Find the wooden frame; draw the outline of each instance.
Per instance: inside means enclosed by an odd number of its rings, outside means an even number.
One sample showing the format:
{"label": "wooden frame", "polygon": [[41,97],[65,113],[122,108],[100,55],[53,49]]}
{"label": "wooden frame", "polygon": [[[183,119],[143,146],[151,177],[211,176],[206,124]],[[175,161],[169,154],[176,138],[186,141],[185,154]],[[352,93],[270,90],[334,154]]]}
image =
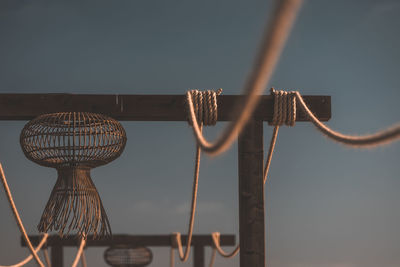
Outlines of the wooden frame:
{"label": "wooden frame", "polygon": [[[68,94],[0,94],[0,120],[29,120],[41,114],[65,111],[84,111],[105,114],[122,121],[186,121],[185,95],[90,95]],[[239,137],[239,165],[239,207],[240,263],[240,267],[265,267],[264,187],[262,181],[263,157],[263,122],[272,120],[273,112],[273,97],[269,95],[260,96],[259,103],[253,114],[251,119]],[[331,116],[331,102],[330,96],[303,96],[304,100],[315,115],[322,121],[328,121]],[[218,121],[230,121],[235,115],[234,108],[243,101],[244,96],[221,95],[217,97],[218,103]],[[296,121],[307,121],[308,119],[302,111],[298,110]]]}
{"label": "wooden frame", "polygon": [[[88,236],[86,247],[109,247],[113,245],[123,245],[151,247],[170,247],[174,244],[171,240],[171,235],[122,235],[116,234],[110,239],[93,239],[92,236]],[[70,236],[67,238],[61,238],[57,235],[53,235],[48,237],[44,247],[51,247],[51,263],[53,267],[63,267],[63,247],[78,247],[80,242],[79,238],[75,236]],[[193,235],[192,241],[193,257],[193,267],[205,267],[205,247],[208,246],[212,247],[213,243],[211,235]],[[220,235],[220,242],[221,246],[235,246],[235,235]],[[37,246],[39,244],[42,237],[38,235],[31,235],[29,237],[33,245]],[[186,246],[187,239],[187,235],[182,235],[182,244]],[[26,246],[25,240],[21,236],[21,245]]]}

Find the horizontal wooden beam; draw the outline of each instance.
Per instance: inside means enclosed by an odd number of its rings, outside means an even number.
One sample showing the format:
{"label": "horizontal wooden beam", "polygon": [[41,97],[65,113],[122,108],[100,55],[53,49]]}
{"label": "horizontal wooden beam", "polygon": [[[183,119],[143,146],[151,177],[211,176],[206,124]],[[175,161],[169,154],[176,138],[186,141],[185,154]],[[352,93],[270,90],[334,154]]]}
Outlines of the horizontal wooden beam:
{"label": "horizontal wooden beam", "polygon": [[[99,113],[108,115],[118,120],[125,121],[186,121],[187,117],[184,95],[101,95],[79,94],[0,94],[0,120],[30,120],[39,115],[49,113],[68,111],[75,111]],[[331,116],[331,100],[330,96],[304,96],[304,99],[314,113],[320,120],[325,121],[329,120]],[[234,115],[234,107],[243,100],[243,96],[237,95],[221,95],[217,97],[218,105],[218,121],[228,121],[232,119]],[[254,113],[254,118],[259,120],[266,121],[272,120],[273,110],[273,98],[269,95],[261,96],[259,104]],[[297,112],[297,121],[305,121],[308,119],[302,111]]]}
{"label": "horizontal wooden beam", "polygon": [[[114,245],[127,245],[138,246],[161,247],[171,247],[171,235],[130,235],[114,234],[112,238],[102,239],[95,239],[91,236],[88,236],[86,247],[106,247]],[[48,237],[46,244],[46,246],[79,246],[80,240],[75,236],[70,236],[66,238],[61,238],[57,235],[53,235]],[[193,235],[192,242],[192,246],[212,246],[213,243],[211,235]],[[220,235],[220,244],[223,246],[235,246],[235,235]],[[30,235],[29,237],[33,245],[38,245],[43,237],[38,235]],[[187,239],[187,235],[182,235],[182,244],[186,246]],[[21,236],[21,246],[26,246],[25,240]]]}

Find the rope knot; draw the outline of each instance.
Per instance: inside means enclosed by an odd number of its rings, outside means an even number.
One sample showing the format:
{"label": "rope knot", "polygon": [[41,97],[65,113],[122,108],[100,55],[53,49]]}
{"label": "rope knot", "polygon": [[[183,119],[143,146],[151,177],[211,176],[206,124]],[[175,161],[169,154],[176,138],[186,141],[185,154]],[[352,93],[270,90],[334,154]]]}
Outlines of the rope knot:
{"label": "rope knot", "polygon": [[270,125],[274,125],[279,126],[285,124],[289,126],[294,126],[296,119],[296,92],[294,91],[275,90],[274,88],[271,88],[271,93],[274,97],[274,107],[273,118],[271,122],[269,122]]}
{"label": "rope knot", "polygon": [[[187,99],[187,106],[190,100],[193,105],[196,118],[199,125],[203,124],[204,125],[215,125],[217,121],[218,116],[217,107],[217,96],[222,93],[222,87],[216,91],[210,90],[200,91],[196,89],[187,91],[186,95]],[[189,107],[187,107],[189,114],[189,124],[193,126],[193,122]]]}

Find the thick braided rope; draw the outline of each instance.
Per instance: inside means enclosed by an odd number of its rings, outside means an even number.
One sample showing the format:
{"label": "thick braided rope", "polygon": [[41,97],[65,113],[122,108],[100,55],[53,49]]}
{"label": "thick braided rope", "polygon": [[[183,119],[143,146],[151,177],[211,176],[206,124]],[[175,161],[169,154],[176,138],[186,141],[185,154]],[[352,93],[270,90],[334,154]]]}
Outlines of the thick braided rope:
{"label": "thick braided rope", "polygon": [[[202,125],[215,125],[217,121],[218,116],[217,111],[217,101],[216,97],[223,91],[220,88],[217,92],[210,90],[203,91],[195,90],[191,90],[186,93],[191,96],[192,101],[191,103],[194,109],[194,113],[196,118],[200,123],[200,131],[202,131]],[[181,233],[176,232],[171,235],[173,246],[178,247],[179,259],[184,262],[189,258],[194,225],[194,221],[196,208],[198,187],[199,173],[200,162],[201,154],[201,149],[198,144],[196,147],[196,160],[194,174],[194,178],[192,190],[192,198],[190,216],[189,224],[188,229],[188,238],[185,251],[184,252],[181,240]],[[171,267],[173,264],[173,257],[171,257]],[[189,124],[193,121],[189,120]]]}
{"label": "thick braided rope", "polygon": [[[19,267],[23,266],[29,262],[33,257],[31,253],[30,255],[25,258],[25,259],[18,263],[11,265],[0,265],[0,267]],[[48,237],[48,234],[46,233],[44,234],[42,239],[38,245],[35,249],[35,252],[38,253],[46,242]],[[45,251],[44,249],[43,252]]]}
{"label": "thick braided rope", "polygon": [[24,227],[18,211],[16,207],[10,190],[7,182],[1,163],[0,166],[0,174],[3,186],[5,191],[12,211],[17,224],[22,235],[31,253],[31,254],[37,263],[40,267],[44,267],[43,263],[40,259],[31,242]]}
{"label": "thick braided rope", "polygon": [[[221,88],[216,91],[210,90],[203,91],[195,90],[190,90],[186,93],[187,95],[187,101],[188,111],[190,110],[189,103],[189,98],[192,103],[195,117],[196,117],[196,121],[202,123],[203,126],[215,125],[217,121],[218,115],[217,96],[223,92]],[[190,111],[188,115],[189,119],[189,124],[193,127],[193,120],[189,118],[191,118],[191,114]]]}
{"label": "thick braided rope", "polygon": [[202,150],[210,154],[219,154],[227,150],[235,140],[251,116],[259,100],[259,97],[267,85],[275,67],[295,19],[302,2],[302,0],[283,0],[279,1],[272,20],[265,32],[260,51],[257,57],[253,68],[245,85],[244,94],[244,101],[237,106],[235,110],[237,115],[235,120],[230,123],[224,130],[220,136],[212,143],[206,140],[200,130],[200,126],[197,120],[191,94],[187,94],[187,101],[189,108],[190,119],[196,139]]}

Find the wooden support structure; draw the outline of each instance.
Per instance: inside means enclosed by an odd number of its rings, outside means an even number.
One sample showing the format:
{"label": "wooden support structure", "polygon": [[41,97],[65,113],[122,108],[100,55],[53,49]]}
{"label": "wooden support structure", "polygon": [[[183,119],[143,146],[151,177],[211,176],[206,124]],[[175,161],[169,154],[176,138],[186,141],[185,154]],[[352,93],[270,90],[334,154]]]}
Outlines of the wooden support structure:
{"label": "wooden support structure", "polygon": [[[95,95],[73,94],[0,94],[0,120],[30,120],[41,114],[65,111],[82,111],[105,114],[121,121],[186,121],[185,95]],[[330,106],[330,96],[302,96],[316,116],[323,121],[329,120],[331,115]],[[218,121],[227,121],[231,120],[234,112],[235,104],[242,101],[243,96],[229,95],[221,95],[217,97],[218,105]],[[257,109],[254,111],[254,118],[264,121],[272,120],[273,112],[273,97],[269,95],[261,96]],[[307,118],[304,113],[299,110],[296,121],[306,121]]]}
{"label": "wooden support structure", "polygon": [[[101,113],[122,121],[187,121],[187,115],[184,95],[94,95],[72,94],[0,94],[0,120],[29,120],[41,114],[66,111],[75,111]],[[273,97],[269,95],[262,95],[249,123],[239,137],[239,206],[240,244],[241,248],[240,257],[240,267],[264,267],[265,259],[264,191],[262,178],[263,166],[263,139],[262,122],[271,121],[273,116]],[[329,120],[331,116],[331,101],[330,96],[303,96],[304,100],[316,117],[323,121]],[[243,101],[244,96],[221,95],[217,97],[218,107],[218,121],[227,121],[232,120],[235,113],[234,108]],[[194,258],[198,259],[197,267],[204,266],[204,246],[197,246],[199,241],[194,238],[193,243],[195,253]],[[295,121],[308,121],[307,116],[298,108]],[[142,239],[136,236],[136,243],[146,246],[150,237]],[[102,240],[94,241],[89,240],[88,245],[102,244]],[[72,244],[76,247],[76,240],[66,240],[63,244]],[[164,245],[170,245],[170,236],[165,236]],[[61,242],[51,238],[48,242]],[[123,241],[125,237],[118,237],[118,241]],[[54,249],[54,255],[58,255],[57,249]],[[210,242],[210,237],[204,237]]]}
{"label": "wooden support structure", "polygon": [[251,119],[239,136],[238,147],[238,161],[239,183],[239,226],[240,260],[241,266],[261,267],[265,267],[265,250],[264,195],[263,172],[263,163],[264,159],[263,146],[263,123],[259,120]]}
{"label": "wooden support structure", "polygon": [[[146,247],[171,247],[171,235],[124,235],[114,234],[112,238],[104,239],[93,239],[93,236],[88,236],[86,247],[108,247],[118,245],[127,245],[135,247],[145,246]],[[51,262],[53,267],[63,267],[63,247],[78,247],[80,243],[79,237],[74,236],[70,236],[66,238],[61,238],[57,235],[53,235],[48,237],[44,247],[51,247]],[[193,267],[205,267],[205,247],[212,247],[213,243],[211,235],[193,235],[192,241],[192,245],[194,253],[193,258]],[[235,246],[235,235],[221,235],[220,240],[221,246]],[[33,245],[36,246],[40,243],[42,236],[36,235],[30,235],[29,237]],[[187,245],[187,236],[182,234],[182,245]],[[21,245],[26,247],[26,243],[23,237],[21,237]]]}

